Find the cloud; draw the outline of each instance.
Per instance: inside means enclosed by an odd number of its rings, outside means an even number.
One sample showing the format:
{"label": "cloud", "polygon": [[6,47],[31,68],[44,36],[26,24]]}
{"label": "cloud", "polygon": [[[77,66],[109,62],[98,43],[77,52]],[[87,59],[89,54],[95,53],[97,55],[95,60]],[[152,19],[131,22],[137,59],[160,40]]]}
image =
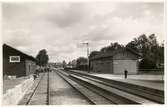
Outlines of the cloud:
{"label": "cloud", "polygon": [[47,16],[47,20],[51,22],[50,23],[56,24],[57,26],[62,27],[66,27],[74,25],[78,23],[84,18],[86,14],[85,14],[83,5],[82,4],[74,3],[75,4],[71,4],[66,7],[61,10],[63,11],[53,12],[48,14]]}
{"label": "cloud", "polygon": [[3,42],[13,46],[28,54],[35,56],[40,49],[46,49],[50,57],[50,61],[54,61],[71,60],[80,56],[86,56],[86,47],[77,45],[85,41],[90,42],[90,51],[99,50],[103,47],[108,45],[112,42],[117,42],[125,44],[132,40],[133,38],[138,36],[144,33],[148,35],[152,33],[155,33],[159,41],[162,41],[164,39],[163,30],[163,3],[149,3],[145,2],[143,3],[139,2],[135,3],[127,2],[129,3],[113,2],[89,2],[91,3],[83,2],[73,3],[63,2],[59,2],[53,3],[47,2],[49,3],[3,3],[2,6],[3,30],[2,31],[3,37]]}
{"label": "cloud", "polygon": [[18,30],[10,31],[6,31],[4,34],[4,35],[8,35],[4,41],[4,42],[9,43],[14,46],[20,46],[18,45],[25,46],[26,46],[30,44],[32,42],[30,41],[26,41],[26,40],[28,36],[28,34],[26,30],[20,29]]}

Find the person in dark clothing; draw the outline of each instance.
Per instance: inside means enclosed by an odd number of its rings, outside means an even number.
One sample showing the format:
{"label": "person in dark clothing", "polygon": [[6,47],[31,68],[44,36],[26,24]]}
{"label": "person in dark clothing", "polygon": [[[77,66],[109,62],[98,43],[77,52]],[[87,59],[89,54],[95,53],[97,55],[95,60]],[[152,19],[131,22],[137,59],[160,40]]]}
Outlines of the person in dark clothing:
{"label": "person in dark clothing", "polygon": [[124,72],[125,80],[127,78],[128,72],[126,68]]}
{"label": "person in dark clothing", "polygon": [[37,77],[36,70],[33,75],[34,79],[34,81]]}
{"label": "person in dark clothing", "polygon": [[34,81],[39,75],[38,69],[37,68],[34,73]]}
{"label": "person in dark clothing", "polygon": [[39,71],[40,73],[39,69],[36,69],[36,75],[39,76]]}

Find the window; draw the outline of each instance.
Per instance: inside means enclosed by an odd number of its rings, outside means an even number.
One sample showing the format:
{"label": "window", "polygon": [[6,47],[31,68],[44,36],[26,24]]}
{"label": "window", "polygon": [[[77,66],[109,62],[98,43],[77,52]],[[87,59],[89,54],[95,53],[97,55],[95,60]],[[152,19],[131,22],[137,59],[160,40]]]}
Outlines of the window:
{"label": "window", "polygon": [[13,62],[12,63],[16,62],[20,62],[20,56],[9,56],[9,62]]}

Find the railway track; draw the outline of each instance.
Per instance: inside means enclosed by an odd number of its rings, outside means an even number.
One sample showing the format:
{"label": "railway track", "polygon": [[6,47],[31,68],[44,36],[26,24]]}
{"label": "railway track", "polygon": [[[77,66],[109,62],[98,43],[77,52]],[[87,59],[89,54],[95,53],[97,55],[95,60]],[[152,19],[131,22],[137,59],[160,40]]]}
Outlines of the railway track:
{"label": "railway track", "polygon": [[86,99],[91,103],[89,104],[98,105],[103,105],[106,104],[104,105],[114,104],[112,102],[107,100],[103,97],[99,95],[98,94],[93,92],[87,88],[86,88],[83,86],[74,81],[68,77],[69,75],[63,72],[57,72],[59,76],[60,76],[66,81],[74,88],[78,91],[83,95],[84,95]]}
{"label": "railway track", "polygon": [[[98,105],[102,105],[121,104],[163,104],[164,102],[164,92],[159,90],[138,86],[133,84],[129,84],[114,80],[110,80],[102,78],[87,74],[70,71],[57,70],[53,73],[57,73],[55,74],[58,75],[77,91],[83,95],[85,99],[89,102],[89,104]],[[50,86],[51,83],[50,78],[52,78],[52,83],[53,81],[53,74],[49,74],[49,72],[46,73],[44,73],[35,85],[31,91],[25,99],[18,105],[49,105],[51,104],[50,99],[54,96],[50,95],[53,94],[53,85],[51,91]],[[49,76],[52,75],[52,77]],[[74,96],[69,96],[72,97]]]}
{"label": "railway track", "polygon": [[62,72],[64,71],[59,71],[59,74],[63,75],[67,77],[90,90],[95,93],[110,101],[112,105],[113,104],[164,104],[164,92],[161,90],[153,89],[140,86],[135,85],[133,84],[129,84],[113,80],[110,80],[94,76],[82,73],[74,72],[70,71]]}
{"label": "railway track", "polygon": [[31,99],[35,93],[37,89],[37,88],[39,85],[44,76],[44,73],[35,87],[27,102],[26,101],[26,105],[30,105],[29,104],[31,100]]}
{"label": "railway track", "polygon": [[46,74],[48,75],[47,80],[47,99],[46,104],[49,105],[50,103],[50,87],[49,89],[50,85],[49,76],[49,72]]}
{"label": "railway track", "polygon": [[[48,90],[47,87],[48,81],[47,81],[46,80],[47,77],[48,79],[48,73],[41,73],[41,76],[35,80],[35,81],[31,89],[28,93],[24,95],[23,99],[20,101],[18,105],[40,105],[38,104],[43,105],[47,105],[49,100],[48,99],[49,96],[46,96],[49,94],[46,94]],[[42,82],[45,81],[46,81],[46,82]]]}
{"label": "railway track", "polygon": [[[24,96],[24,97],[21,102],[20,100],[19,106],[20,105],[52,105],[57,103],[55,102],[59,102],[61,101],[56,101],[56,99],[55,99],[53,94],[56,92],[58,95],[58,96],[60,95],[59,92],[62,92],[57,90],[58,89],[53,89],[53,84],[54,78],[53,72],[51,75],[48,71],[47,73],[42,74],[42,76],[36,80],[36,83],[35,81],[34,85],[28,94]],[[88,103],[81,102],[81,104],[91,104],[91,102],[87,100],[89,99],[84,98]],[[77,95],[74,94],[74,96],[71,96],[68,98],[70,99],[74,97],[74,99]],[[76,103],[79,101],[77,98]],[[62,96],[66,96],[64,93]],[[75,93],[75,91],[77,90],[73,89]],[[57,73],[54,74],[57,75]],[[72,104],[73,104],[73,102],[71,102]],[[53,101],[54,98],[54,103]],[[59,78],[61,78],[60,76]],[[51,84],[52,86],[50,86]],[[67,89],[69,89],[68,87]],[[70,91],[69,93],[71,93]],[[75,98],[74,100],[75,102]],[[70,101],[72,101],[71,99]],[[64,100],[63,102],[65,102]],[[74,101],[74,105],[75,103]],[[51,82],[53,83],[50,83]],[[61,85],[61,82],[60,83]],[[63,92],[63,89],[62,91]]]}

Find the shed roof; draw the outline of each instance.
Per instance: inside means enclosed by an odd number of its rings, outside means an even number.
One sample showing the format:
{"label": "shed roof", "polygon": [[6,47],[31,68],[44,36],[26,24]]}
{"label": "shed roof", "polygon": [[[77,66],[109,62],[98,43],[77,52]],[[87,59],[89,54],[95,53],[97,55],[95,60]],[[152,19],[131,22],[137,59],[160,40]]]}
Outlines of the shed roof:
{"label": "shed roof", "polygon": [[120,52],[127,51],[128,51],[137,56],[137,57],[141,57],[141,55],[135,51],[131,49],[126,47],[127,48],[123,48],[116,50],[108,52],[101,52],[94,56],[95,57],[90,58],[90,60],[93,60],[107,57],[111,57]]}
{"label": "shed roof", "polygon": [[9,50],[7,49],[12,50],[13,50],[24,56],[26,58],[33,61],[36,61],[36,59],[32,56],[26,54],[10,46],[6,44],[3,44],[3,51],[5,49]]}

